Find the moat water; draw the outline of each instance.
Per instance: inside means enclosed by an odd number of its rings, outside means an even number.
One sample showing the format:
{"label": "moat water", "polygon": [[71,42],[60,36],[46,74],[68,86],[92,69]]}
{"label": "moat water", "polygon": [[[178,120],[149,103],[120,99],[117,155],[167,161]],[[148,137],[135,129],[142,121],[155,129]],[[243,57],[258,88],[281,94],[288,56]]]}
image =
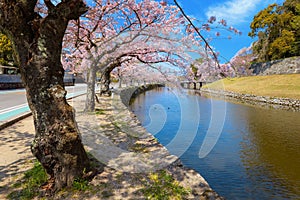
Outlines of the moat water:
{"label": "moat water", "polygon": [[131,105],[131,110],[137,115],[143,126],[158,139],[160,143],[167,147],[171,154],[179,156],[184,165],[196,170],[205,178],[212,188],[227,199],[300,199],[300,112],[281,110],[266,108],[204,97],[191,91],[180,91],[167,88],[159,88],[139,95]]}

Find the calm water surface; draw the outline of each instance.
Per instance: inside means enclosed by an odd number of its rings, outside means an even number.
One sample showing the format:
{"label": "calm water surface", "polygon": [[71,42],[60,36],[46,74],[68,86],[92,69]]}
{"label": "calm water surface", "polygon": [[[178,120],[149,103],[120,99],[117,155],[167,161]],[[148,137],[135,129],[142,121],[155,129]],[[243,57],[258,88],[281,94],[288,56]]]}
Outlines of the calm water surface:
{"label": "calm water surface", "polygon": [[[160,88],[139,95],[132,104],[131,108],[146,128],[164,145],[168,148],[171,153],[177,155],[185,165],[198,171],[208,182],[212,188],[227,199],[300,199],[300,112],[280,110],[251,106],[207,98],[191,92],[185,94],[166,88]],[[205,138],[212,139],[207,146],[212,146],[214,139],[216,143],[207,156],[199,158],[200,147],[206,142]]]}

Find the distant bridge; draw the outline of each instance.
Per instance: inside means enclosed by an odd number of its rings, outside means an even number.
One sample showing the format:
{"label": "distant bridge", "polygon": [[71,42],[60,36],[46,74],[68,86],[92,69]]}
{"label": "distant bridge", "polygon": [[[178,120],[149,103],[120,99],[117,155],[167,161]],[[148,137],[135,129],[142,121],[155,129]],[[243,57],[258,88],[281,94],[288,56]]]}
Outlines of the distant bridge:
{"label": "distant bridge", "polygon": [[209,82],[202,82],[204,81],[198,82],[184,81],[186,82],[181,82],[180,84],[183,88],[187,89],[191,89],[200,90],[200,88],[204,85],[208,83]]}

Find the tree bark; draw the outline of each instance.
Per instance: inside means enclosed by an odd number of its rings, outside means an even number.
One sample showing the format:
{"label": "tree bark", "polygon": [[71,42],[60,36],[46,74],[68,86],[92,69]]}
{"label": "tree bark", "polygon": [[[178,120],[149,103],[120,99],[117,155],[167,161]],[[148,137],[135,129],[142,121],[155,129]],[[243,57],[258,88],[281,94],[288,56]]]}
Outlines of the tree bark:
{"label": "tree bark", "polygon": [[91,68],[88,73],[87,86],[87,91],[85,105],[85,112],[93,112],[95,109],[95,93],[96,75],[96,71],[95,67],[91,67]]}
{"label": "tree bark", "polygon": [[[97,65],[98,63],[94,61],[88,73],[87,88],[87,93],[85,107],[85,112],[93,112],[95,109],[95,89],[96,79],[97,69],[98,71]],[[105,94],[109,94],[110,92],[110,87],[109,89],[110,81],[110,74],[113,69],[121,65],[121,62],[117,59],[116,61],[109,65],[109,66],[104,68],[102,72],[101,82],[101,86],[104,88],[101,88],[100,95]]]}
{"label": "tree bark", "polygon": [[110,82],[111,84],[110,77],[111,79],[110,73],[116,68],[121,66],[121,62],[120,59],[117,59],[116,61],[112,63],[102,72],[101,83],[103,87],[103,89],[101,89],[100,94],[100,95],[105,94],[109,95],[111,94],[110,87]]}
{"label": "tree bark", "polygon": [[28,103],[33,114],[35,129],[35,138],[30,149],[34,155],[41,163],[54,182],[52,190],[58,190],[65,186],[71,186],[75,177],[82,177],[85,170],[89,170],[89,160],[83,146],[74,116],[74,110],[66,101],[66,92],[63,81],[64,71],[60,60],[61,58],[62,40],[69,20],[75,19],[88,10],[82,0],[66,0],[54,6],[49,0],[44,1],[48,9],[48,16],[42,17],[34,11],[37,0],[0,0],[0,29],[9,36],[13,42],[19,65],[22,79],[26,89]]}
{"label": "tree bark", "polygon": [[102,87],[100,93],[100,95],[109,95],[109,96],[111,95],[110,86],[111,81],[110,80],[111,77],[110,74],[113,69],[107,69],[109,70],[105,70],[102,76],[101,81]]}

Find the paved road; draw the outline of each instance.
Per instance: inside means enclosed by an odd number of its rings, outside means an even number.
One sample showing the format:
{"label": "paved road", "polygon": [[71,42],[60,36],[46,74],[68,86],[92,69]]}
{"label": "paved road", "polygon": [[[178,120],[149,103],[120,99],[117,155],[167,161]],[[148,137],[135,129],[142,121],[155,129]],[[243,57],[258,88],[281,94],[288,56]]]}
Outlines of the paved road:
{"label": "paved road", "polygon": [[[0,90],[0,125],[5,122],[12,119],[24,114],[24,113],[29,112],[29,109],[26,98],[25,89],[17,89],[15,90]],[[77,84],[74,86],[70,86],[66,87],[67,92],[67,98],[69,98],[82,94],[86,92],[86,84]]]}

